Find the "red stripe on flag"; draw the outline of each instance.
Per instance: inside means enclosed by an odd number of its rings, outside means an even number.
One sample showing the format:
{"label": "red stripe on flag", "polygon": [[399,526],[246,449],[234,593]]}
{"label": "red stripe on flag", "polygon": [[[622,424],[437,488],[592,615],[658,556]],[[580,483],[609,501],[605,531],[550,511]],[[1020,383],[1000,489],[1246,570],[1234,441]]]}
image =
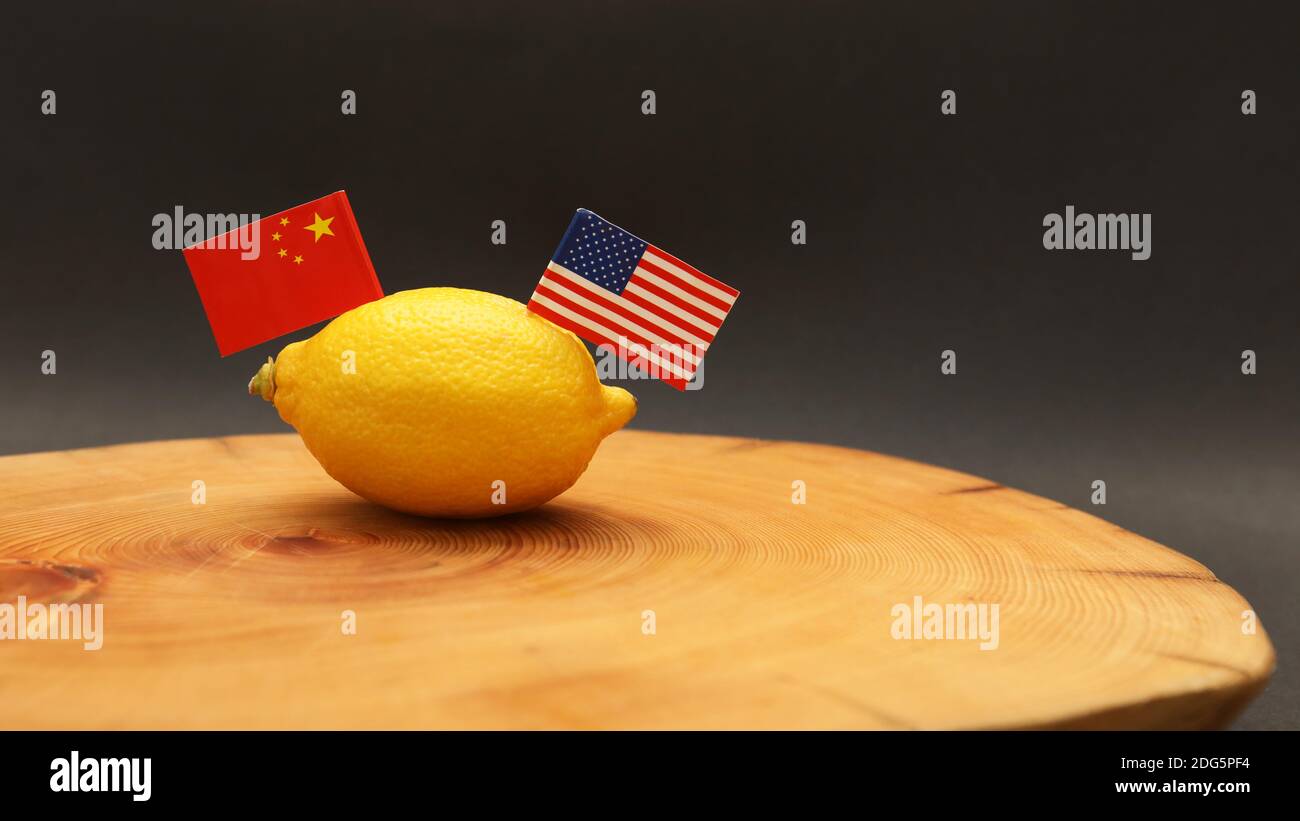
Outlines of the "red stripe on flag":
{"label": "red stripe on flag", "polygon": [[[654,284],[647,281],[634,273],[628,284],[633,283],[672,305],[678,309],[677,314],[687,315],[695,322],[703,322],[706,327],[715,328],[721,324],[722,320],[683,300],[679,297]],[[658,312],[664,312],[663,307],[657,307]]]}
{"label": "red stripe on flag", "polygon": [[655,246],[649,245],[649,251],[682,269],[689,272],[703,281],[735,298],[739,296],[738,290],[700,271],[687,263]]}
{"label": "red stripe on flag", "polygon": [[716,308],[725,314],[730,309],[730,305],[724,301],[701,290],[697,287],[653,262],[647,257],[643,256],[639,264],[644,269],[686,292],[688,294]]}
{"label": "red stripe on flag", "polygon": [[587,338],[583,335],[590,333],[597,336],[594,331],[565,317],[534,301],[530,300],[527,306],[528,310],[535,312],[557,325],[578,335],[582,338]]}
{"label": "red stripe on flag", "polygon": [[670,312],[661,306],[625,289],[620,298],[658,315],[692,333],[709,343],[713,342],[715,337],[711,329],[701,326],[698,320],[691,316],[681,313]]}
{"label": "red stripe on flag", "polygon": [[[629,342],[641,345],[658,355],[661,359],[671,363],[688,373],[692,373],[696,365],[657,342],[632,331],[624,325],[613,319],[596,313],[548,287],[549,280],[544,279],[537,287],[536,293],[544,296],[568,309],[625,337]],[[698,358],[699,354],[694,351],[694,345],[689,352]]]}
{"label": "red stripe on flag", "polygon": [[[543,276],[543,281],[566,289],[582,296],[608,310],[657,334],[670,342],[694,349],[696,344],[681,335],[663,327],[650,320],[627,309],[616,302],[586,289],[548,270]],[[657,316],[663,315],[662,309],[652,312]],[[698,356],[704,352],[692,350]]]}
{"label": "red stripe on flag", "polygon": [[[595,344],[611,348],[621,360],[651,373],[650,367],[652,364],[638,355],[633,358],[628,357],[629,350],[619,345],[617,341],[608,339],[605,335],[585,325],[577,323],[534,301],[530,301],[527,306],[529,310]],[[667,374],[660,368],[660,380],[680,391],[686,391],[686,380]]]}

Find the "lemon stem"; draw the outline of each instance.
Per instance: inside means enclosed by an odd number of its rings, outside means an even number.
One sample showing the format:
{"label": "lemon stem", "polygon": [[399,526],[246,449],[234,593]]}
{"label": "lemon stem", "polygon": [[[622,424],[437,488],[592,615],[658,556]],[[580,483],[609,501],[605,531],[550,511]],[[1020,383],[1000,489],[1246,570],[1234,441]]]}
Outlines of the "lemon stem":
{"label": "lemon stem", "polygon": [[634,395],[624,389],[615,387],[602,385],[601,387],[605,410],[602,422],[604,429],[604,435],[608,435],[624,427],[637,413],[639,404]]}
{"label": "lemon stem", "polygon": [[274,376],[275,364],[273,358],[269,357],[267,362],[261,366],[248,384],[248,395],[258,395],[268,402],[272,402],[275,394],[275,385]]}

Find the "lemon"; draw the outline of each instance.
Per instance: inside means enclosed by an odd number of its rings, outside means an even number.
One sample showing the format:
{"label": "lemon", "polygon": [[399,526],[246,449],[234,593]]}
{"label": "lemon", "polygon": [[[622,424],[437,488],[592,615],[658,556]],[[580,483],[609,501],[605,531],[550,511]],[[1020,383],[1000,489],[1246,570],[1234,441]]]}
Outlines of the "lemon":
{"label": "lemon", "polygon": [[540,505],[572,486],[586,468],[600,442],[634,417],[637,402],[628,391],[600,384],[590,352],[576,336],[503,296],[456,288],[427,288],[396,293],[338,316],[312,338],[290,344],[255,374],[248,391],[274,403],[282,419],[297,429],[307,447],[330,476],[360,496],[398,511],[439,517],[484,517],[519,511]]}

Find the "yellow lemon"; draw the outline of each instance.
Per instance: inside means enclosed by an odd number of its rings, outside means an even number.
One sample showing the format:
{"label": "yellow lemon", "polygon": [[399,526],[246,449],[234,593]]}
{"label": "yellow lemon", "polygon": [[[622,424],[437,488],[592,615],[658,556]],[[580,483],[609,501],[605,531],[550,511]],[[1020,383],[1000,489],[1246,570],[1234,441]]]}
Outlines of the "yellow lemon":
{"label": "yellow lemon", "polygon": [[624,426],[636,413],[636,401],[626,390],[601,385],[586,347],[575,335],[532,313],[516,301],[490,293],[454,288],[427,288],[396,293],[341,314],[312,338],[288,345],[253,377],[248,391],[274,403],[282,419],[297,429],[306,445],[328,474],[361,497],[401,511],[429,516],[482,517],[518,511],[540,505],[569,488],[585,470],[602,438]]}

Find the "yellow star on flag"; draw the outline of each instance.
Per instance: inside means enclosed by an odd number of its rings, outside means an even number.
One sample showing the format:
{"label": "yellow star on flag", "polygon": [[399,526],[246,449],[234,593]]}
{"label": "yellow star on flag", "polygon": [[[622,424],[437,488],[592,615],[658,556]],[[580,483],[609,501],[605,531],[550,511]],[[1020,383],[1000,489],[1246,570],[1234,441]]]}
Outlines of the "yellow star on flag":
{"label": "yellow star on flag", "polygon": [[278,250],[277,255],[282,258],[287,256],[287,251],[282,248]]}
{"label": "yellow star on flag", "polygon": [[281,226],[287,226],[289,223],[289,219],[287,218],[281,218],[279,222]]}
{"label": "yellow star on flag", "polygon": [[314,213],[314,223],[303,228],[315,233],[315,242],[318,242],[322,235],[336,236],[330,227],[330,223],[334,220],[334,216],[323,220],[318,213]]}
{"label": "yellow star on flag", "polygon": [[300,255],[296,255],[294,258],[294,262],[297,264],[301,264],[303,261],[303,257]]}
{"label": "yellow star on flag", "polygon": [[279,241],[281,238],[281,234],[278,232],[274,232],[272,235],[272,239],[275,241]]}

